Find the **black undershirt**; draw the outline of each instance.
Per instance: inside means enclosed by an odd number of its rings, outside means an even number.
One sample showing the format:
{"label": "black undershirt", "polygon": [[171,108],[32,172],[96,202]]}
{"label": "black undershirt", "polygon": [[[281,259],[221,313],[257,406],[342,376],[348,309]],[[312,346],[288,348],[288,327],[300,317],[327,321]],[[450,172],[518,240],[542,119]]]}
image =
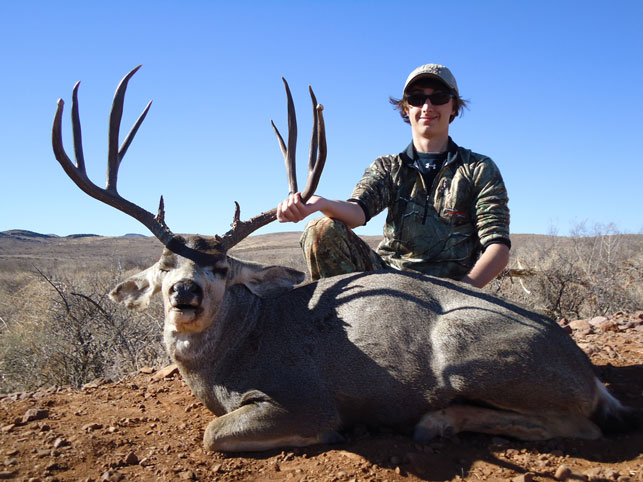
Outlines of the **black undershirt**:
{"label": "black undershirt", "polygon": [[429,191],[436,176],[447,158],[448,152],[436,153],[428,153],[416,152],[417,157],[414,163],[414,165],[421,174],[423,178],[427,191]]}

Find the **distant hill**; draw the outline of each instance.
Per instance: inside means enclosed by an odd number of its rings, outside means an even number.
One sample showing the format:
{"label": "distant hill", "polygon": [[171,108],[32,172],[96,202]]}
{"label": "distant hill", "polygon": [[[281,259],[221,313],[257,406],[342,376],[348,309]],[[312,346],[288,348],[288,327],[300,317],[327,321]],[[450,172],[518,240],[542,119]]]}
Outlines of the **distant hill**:
{"label": "distant hill", "polygon": [[93,234],[73,234],[65,236],[65,238],[75,239],[79,238],[92,237],[100,237],[99,235]]}
{"label": "distant hill", "polygon": [[[0,238],[9,238],[26,240],[31,239],[38,239],[42,240],[55,238],[56,239],[65,238],[70,239],[74,239],[90,237],[103,237],[100,235],[88,233],[71,234],[63,237],[53,234],[43,234],[27,230],[14,229],[0,232]],[[128,233],[120,237],[129,238],[144,238],[149,237],[144,235],[136,233]]]}
{"label": "distant hill", "polygon": [[7,237],[20,239],[23,238],[57,238],[57,235],[45,234],[38,233],[26,230],[20,230],[16,229],[14,230],[9,230],[0,232],[0,237]]}

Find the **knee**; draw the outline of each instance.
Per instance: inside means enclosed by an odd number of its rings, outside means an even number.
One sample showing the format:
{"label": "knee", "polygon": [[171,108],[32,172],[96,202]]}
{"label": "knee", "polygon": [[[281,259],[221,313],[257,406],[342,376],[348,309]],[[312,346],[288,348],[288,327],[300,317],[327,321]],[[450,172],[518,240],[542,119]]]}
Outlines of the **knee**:
{"label": "knee", "polygon": [[316,241],[324,239],[340,237],[345,237],[349,229],[346,224],[339,220],[326,217],[322,217],[311,220],[306,226],[301,239],[305,238],[311,241]]}
{"label": "knee", "polygon": [[336,233],[344,233],[348,230],[348,226],[341,221],[324,216],[323,218],[314,219],[307,224],[304,233],[308,233],[309,236],[313,236],[317,238],[324,238],[330,235],[336,235]]}

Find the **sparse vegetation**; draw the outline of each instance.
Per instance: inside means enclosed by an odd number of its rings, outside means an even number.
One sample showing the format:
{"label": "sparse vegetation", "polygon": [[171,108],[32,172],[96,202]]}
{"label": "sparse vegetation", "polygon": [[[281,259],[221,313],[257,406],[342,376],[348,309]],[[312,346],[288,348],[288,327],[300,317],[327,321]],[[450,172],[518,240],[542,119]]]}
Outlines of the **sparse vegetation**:
{"label": "sparse vegetation", "polygon": [[[23,234],[0,236],[0,393],[35,389],[42,386],[61,385],[79,386],[100,377],[117,379],[145,365],[159,366],[168,361],[161,343],[163,315],[159,300],[155,300],[149,312],[136,313],[112,303],[106,295],[119,280],[154,263],[160,253],[160,244],[153,238],[132,237],[114,238],[88,237],[78,238],[30,237]],[[621,235],[611,226],[596,226],[590,231],[580,224],[572,237],[519,235],[513,237],[511,269],[486,289],[505,298],[545,312],[554,317],[578,318],[641,309],[643,296],[643,235]],[[230,254],[245,260],[271,264],[281,264],[305,271],[298,243],[298,232],[250,237],[238,245]],[[369,237],[368,242],[374,247],[377,243],[377,237]],[[531,275],[519,278],[515,275],[526,272]]]}
{"label": "sparse vegetation", "polygon": [[553,235],[534,237],[512,249],[512,262],[505,274],[491,285],[490,289],[501,296],[542,311],[553,318],[583,318],[614,313],[618,311],[634,311],[641,309],[643,297],[643,236],[620,234],[613,225],[597,225],[590,229],[581,223],[573,231],[572,236],[562,237]]}
{"label": "sparse vegetation", "polygon": [[157,303],[146,313],[133,313],[108,300],[109,291],[123,275],[119,271],[86,273],[68,278],[45,273],[35,268],[34,272],[25,286],[7,299],[9,306],[22,306],[22,310],[13,312],[6,316],[0,340],[0,390],[7,392],[19,390],[32,390],[42,386],[67,385],[78,387],[89,381],[99,378],[117,379],[146,365],[159,366],[168,362],[161,343],[162,329],[162,308]]}

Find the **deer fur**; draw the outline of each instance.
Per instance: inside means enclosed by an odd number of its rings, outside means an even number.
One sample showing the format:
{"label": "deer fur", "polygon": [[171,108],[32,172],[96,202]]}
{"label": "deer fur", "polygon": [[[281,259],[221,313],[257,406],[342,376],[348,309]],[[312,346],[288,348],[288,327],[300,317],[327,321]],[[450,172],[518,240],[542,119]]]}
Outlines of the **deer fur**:
{"label": "deer fur", "polygon": [[[532,440],[560,437],[598,438],[602,433],[598,423],[607,428],[630,414],[595,377],[589,359],[554,321],[463,284],[417,274],[391,271],[348,274],[298,286],[304,279],[303,273],[286,267],[253,265],[211,250],[212,262],[203,266],[166,249],[158,263],[118,285],[111,293],[112,298],[136,309],[144,309],[156,292],[163,297],[165,312],[164,338],[167,350],[196,397],[217,416],[205,430],[204,443],[208,450],[247,451],[341,441],[340,431],[355,424],[386,426],[412,433],[418,442],[463,431],[475,431]],[[195,236],[185,240],[188,246],[203,250],[204,238]]]}

